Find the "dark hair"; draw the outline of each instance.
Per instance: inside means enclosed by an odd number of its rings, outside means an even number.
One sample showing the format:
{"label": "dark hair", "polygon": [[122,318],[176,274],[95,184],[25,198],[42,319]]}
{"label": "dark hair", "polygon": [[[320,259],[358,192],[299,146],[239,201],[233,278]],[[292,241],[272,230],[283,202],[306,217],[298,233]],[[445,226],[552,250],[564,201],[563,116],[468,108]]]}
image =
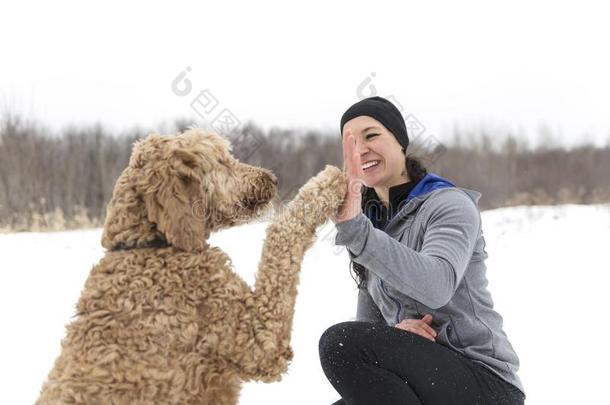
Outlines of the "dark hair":
{"label": "dark hair", "polygon": [[[421,160],[413,155],[405,155],[405,165],[410,181],[417,183],[429,173],[422,163]],[[351,265],[350,272],[354,280],[357,284],[358,288],[366,288],[366,268],[358,263],[351,261]],[[364,207],[367,202],[363,197],[362,206]],[[363,186],[363,196],[366,189]]]}

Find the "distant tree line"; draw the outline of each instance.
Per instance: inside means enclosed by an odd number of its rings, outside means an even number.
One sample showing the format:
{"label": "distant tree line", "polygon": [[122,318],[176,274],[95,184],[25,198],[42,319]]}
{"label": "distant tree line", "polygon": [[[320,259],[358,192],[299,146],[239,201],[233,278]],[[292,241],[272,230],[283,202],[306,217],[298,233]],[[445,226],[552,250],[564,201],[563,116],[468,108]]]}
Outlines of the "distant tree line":
{"label": "distant tree line", "polygon": [[[54,230],[101,226],[104,220],[105,209],[117,178],[128,162],[133,143],[148,134],[137,128],[127,134],[114,134],[99,125],[66,128],[58,134],[13,115],[5,115],[0,120],[0,231]],[[429,139],[415,139],[408,151],[421,159],[430,171],[440,174],[462,187],[478,190],[483,194],[480,204],[483,210],[506,206],[573,203],[578,204],[610,202],[610,147],[581,146],[568,149],[556,146],[527,148],[522,140],[503,134],[476,134],[457,129],[451,144],[442,145]],[[273,128],[265,131],[253,123],[245,123],[239,130],[226,135],[233,141],[233,152],[236,157],[248,163],[272,169],[280,179],[279,202],[289,200],[303,183],[327,164],[342,165],[342,154],[339,136],[318,131]],[[178,120],[163,133],[178,133],[187,129],[190,124],[187,120]]]}

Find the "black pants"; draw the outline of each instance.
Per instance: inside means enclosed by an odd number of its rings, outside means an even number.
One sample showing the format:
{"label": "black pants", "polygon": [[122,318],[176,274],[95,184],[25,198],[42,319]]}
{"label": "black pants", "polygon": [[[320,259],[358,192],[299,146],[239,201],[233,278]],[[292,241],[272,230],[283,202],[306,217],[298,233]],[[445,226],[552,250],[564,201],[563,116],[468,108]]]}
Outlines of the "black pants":
{"label": "black pants", "polygon": [[417,404],[438,405],[489,405],[498,404],[517,405],[523,404],[524,396],[520,390],[481,365],[452,349],[413,333],[393,327],[362,322],[346,322],[332,326],[320,338],[320,358],[323,370],[330,382],[343,399],[334,404],[359,405],[413,405]]}

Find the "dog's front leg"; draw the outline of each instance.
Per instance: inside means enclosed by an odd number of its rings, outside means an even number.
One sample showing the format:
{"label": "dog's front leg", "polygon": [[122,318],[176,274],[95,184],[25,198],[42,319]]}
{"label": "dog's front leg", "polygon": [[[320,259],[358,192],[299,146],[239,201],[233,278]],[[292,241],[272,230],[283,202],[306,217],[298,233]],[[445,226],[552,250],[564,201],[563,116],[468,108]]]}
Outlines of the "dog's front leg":
{"label": "dog's front leg", "polygon": [[240,319],[236,339],[236,351],[233,360],[239,367],[242,377],[271,381],[278,380],[292,358],[290,340],[299,273],[305,252],[315,241],[315,229],[335,215],[346,193],[346,181],[342,172],[336,167],[329,166],[302,187],[295,198],[286,207],[276,214],[267,230],[254,291],[245,301],[247,319]]}

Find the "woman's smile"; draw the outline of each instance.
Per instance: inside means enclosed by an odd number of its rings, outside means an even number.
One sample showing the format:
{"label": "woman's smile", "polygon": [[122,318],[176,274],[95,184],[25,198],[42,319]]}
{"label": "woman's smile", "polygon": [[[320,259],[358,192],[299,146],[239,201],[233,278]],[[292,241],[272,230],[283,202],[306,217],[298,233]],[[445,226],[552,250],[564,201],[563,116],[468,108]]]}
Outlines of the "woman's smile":
{"label": "woman's smile", "polygon": [[362,164],[362,169],[364,173],[370,173],[374,171],[378,170],[381,164],[381,160],[369,160]]}

